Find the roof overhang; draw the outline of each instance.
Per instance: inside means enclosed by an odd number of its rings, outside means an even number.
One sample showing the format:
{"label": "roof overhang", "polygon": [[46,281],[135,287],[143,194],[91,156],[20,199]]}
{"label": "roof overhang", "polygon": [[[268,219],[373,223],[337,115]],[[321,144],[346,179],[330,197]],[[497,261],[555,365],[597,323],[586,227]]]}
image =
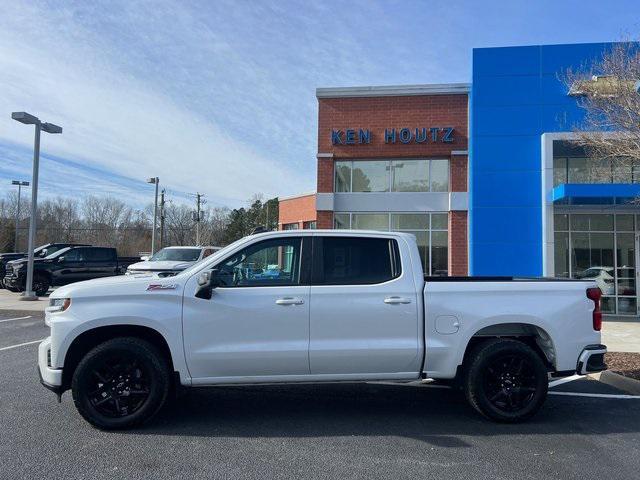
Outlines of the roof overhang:
{"label": "roof overhang", "polygon": [[368,86],[346,87],[316,88],[316,95],[317,99],[324,98],[369,97],[394,96],[444,95],[459,94],[468,94],[470,90],[471,84],[465,83],[452,83],[448,84],[431,84],[388,86]]}
{"label": "roof overhang", "polygon": [[640,184],[560,184],[554,188],[550,193],[550,200],[557,205],[628,205],[639,204],[640,194]]}

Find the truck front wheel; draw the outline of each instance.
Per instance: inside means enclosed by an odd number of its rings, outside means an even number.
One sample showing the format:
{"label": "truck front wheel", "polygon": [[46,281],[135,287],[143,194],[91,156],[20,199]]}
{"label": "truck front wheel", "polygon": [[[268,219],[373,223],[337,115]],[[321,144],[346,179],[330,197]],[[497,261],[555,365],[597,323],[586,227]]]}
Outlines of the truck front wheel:
{"label": "truck front wheel", "polygon": [[131,337],[122,337],[109,340],[95,347],[80,361],[72,377],[72,394],[75,405],[80,414],[90,423],[99,428],[108,430],[129,428],[139,425],[148,420],[160,410],[168,395],[171,379],[167,362],[156,348],[150,343],[142,339]]}
{"label": "truck front wheel", "polygon": [[463,384],[466,397],[469,402],[478,412],[495,421],[511,423],[523,421],[534,415],[541,407],[547,397],[548,382],[547,368],[538,354],[527,345],[517,340],[503,339],[493,339],[482,343],[475,347],[466,360],[464,371]]}

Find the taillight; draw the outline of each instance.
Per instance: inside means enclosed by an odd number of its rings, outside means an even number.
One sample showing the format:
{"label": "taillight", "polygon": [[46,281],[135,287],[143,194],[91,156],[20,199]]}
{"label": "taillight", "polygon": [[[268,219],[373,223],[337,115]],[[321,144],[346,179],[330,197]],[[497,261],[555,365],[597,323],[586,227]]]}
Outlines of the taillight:
{"label": "taillight", "polygon": [[594,302],[595,306],[592,314],[593,328],[596,331],[601,331],[602,325],[602,313],[600,307],[602,293],[599,287],[593,288],[588,288],[586,292],[587,297]]}

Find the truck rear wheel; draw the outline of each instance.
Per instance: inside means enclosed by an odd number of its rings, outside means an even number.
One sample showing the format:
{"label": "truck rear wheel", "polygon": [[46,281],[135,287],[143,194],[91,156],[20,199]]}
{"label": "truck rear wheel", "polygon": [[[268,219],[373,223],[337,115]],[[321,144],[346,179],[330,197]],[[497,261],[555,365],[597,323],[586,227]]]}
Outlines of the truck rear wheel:
{"label": "truck rear wheel", "polygon": [[98,428],[108,430],[130,428],[139,425],[148,420],[160,410],[168,395],[171,379],[166,360],[153,345],[142,339],[131,337],[122,337],[106,341],[93,349],[80,361],[73,375],[72,382],[72,394],[75,405],[80,414],[90,423]]}
{"label": "truck rear wheel", "polygon": [[506,339],[493,339],[478,345],[471,353],[466,361],[463,380],[465,395],[470,404],[479,412],[492,420],[509,423],[521,422],[533,416],[541,407],[547,397],[548,383],[547,368],[538,354],[527,345],[519,341]]}

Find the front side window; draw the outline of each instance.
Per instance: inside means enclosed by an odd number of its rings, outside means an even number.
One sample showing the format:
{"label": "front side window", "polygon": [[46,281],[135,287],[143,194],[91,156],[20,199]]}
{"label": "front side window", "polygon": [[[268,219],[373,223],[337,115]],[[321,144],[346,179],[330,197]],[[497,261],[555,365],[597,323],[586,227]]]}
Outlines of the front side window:
{"label": "front side window", "polygon": [[85,259],[85,250],[87,249],[71,249],[63,255],[66,262],[84,261]]}
{"label": "front side window", "polygon": [[320,278],[316,279],[314,283],[330,285],[349,285],[382,283],[397,278],[400,274],[400,265],[397,247],[394,240],[379,238],[342,237],[324,237],[322,241],[321,256],[320,262],[322,266]]}
{"label": "front side window", "polygon": [[280,238],[256,243],[249,246],[225,260],[217,266],[218,271],[217,276],[222,287],[292,286],[300,284],[301,238]]}

